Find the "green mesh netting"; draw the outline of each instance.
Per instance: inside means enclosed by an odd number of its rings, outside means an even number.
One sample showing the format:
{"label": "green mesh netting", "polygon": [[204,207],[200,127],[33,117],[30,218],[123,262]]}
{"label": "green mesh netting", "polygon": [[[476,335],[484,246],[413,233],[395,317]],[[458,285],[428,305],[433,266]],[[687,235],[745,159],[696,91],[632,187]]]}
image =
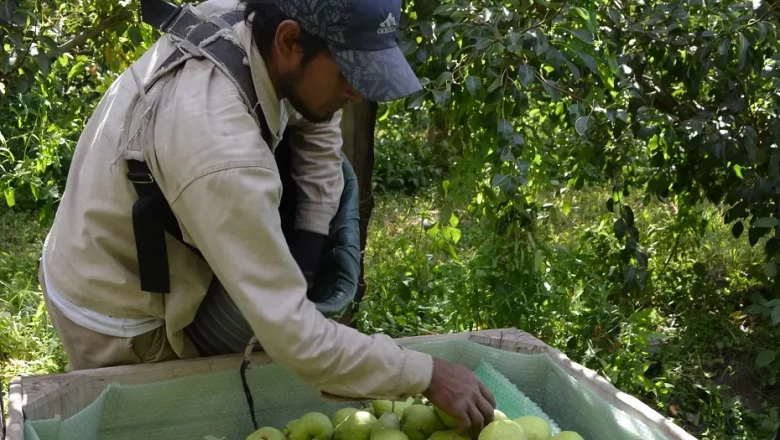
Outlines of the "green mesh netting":
{"label": "green mesh netting", "polygon": [[[235,370],[187,377],[144,385],[110,385],[96,401],[76,415],[65,420],[57,419],[25,422],[25,440],[95,440],[100,439],[131,440],[200,440],[209,435],[230,440],[242,440],[253,431],[245,400],[237,365]],[[511,418],[532,414],[546,419],[551,425],[554,434],[562,430],[576,430],[587,440],[660,440],[666,437],[614,407],[566,373],[545,354],[521,354],[488,347],[464,340],[455,340],[415,344],[408,347],[472,368],[495,395],[498,408]],[[360,406],[360,402],[334,402],[323,399],[309,386],[278,365],[251,367],[247,372],[247,378],[255,400],[256,416],[260,425],[281,428],[289,421],[311,411],[319,411],[330,415],[343,406]]]}

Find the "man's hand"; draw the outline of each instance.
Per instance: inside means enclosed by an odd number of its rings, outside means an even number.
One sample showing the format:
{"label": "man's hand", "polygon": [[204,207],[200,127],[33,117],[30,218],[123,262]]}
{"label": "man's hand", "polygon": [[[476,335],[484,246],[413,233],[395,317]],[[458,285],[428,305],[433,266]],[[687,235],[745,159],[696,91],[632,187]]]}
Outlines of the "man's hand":
{"label": "man's hand", "polygon": [[480,381],[472,371],[465,367],[434,358],[433,374],[429,387],[423,394],[434,405],[457,420],[458,425],[457,430],[461,433],[471,432],[473,439],[488,424],[493,421],[495,402],[492,392]]}

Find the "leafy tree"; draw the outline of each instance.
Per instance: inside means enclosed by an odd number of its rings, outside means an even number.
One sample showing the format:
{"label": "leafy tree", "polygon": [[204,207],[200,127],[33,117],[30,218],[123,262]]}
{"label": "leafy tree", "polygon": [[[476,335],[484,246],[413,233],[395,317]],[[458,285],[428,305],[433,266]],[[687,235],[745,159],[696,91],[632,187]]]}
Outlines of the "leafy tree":
{"label": "leafy tree", "polygon": [[[614,183],[613,195],[603,205],[615,214],[613,231],[621,243],[622,283],[627,290],[645,288],[649,256],[631,208],[624,197],[639,192],[647,200],[672,201],[680,206],[680,228],[702,230],[694,209],[702,201],[728,205],[723,221],[733,224],[734,237],[746,236],[753,246],[763,237],[767,257],[766,276],[776,278],[780,252],[780,74],[777,25],[780,2],[745,1],[650,1],[638,2],[594,0],[576,2],[533,0],[432,2],[416,0],[406,3],[405,51],[427,88],[408,100],[410,109],[427,108],[443,133],[438,148],[446,148],[449,156],[449,194],[466,194],[471,208],[503,230],[532,231],[542,208],[532,196],[536,190]],[[450,220],[450,211],[445,209],[441,222]]]}
{"label": "leafy tree", "polygon": [[69,161],[82,127],[97,102],[117,75],[153,42],[156,33],[148,26],[141,25],[138,16],[138,4],[125,1],[63,2],[12,0],[0,3],[0,36],[3,42],[0,54],[0,190],[8,206],[15,206],[19,197],[28,204],[45,203],[44,219],[51,215],[64,184]]}

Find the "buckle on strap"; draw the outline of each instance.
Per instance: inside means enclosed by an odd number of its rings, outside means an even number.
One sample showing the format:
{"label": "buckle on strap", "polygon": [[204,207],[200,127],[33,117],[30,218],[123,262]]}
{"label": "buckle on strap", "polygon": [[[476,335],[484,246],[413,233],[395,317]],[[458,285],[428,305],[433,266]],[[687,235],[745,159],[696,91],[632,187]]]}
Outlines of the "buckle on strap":
{"label": "buckle on strap", "polygon": [[143,171],[129,171],[127,174],[127,178],[134,184],[154,184],[154,179],[151,173]]}

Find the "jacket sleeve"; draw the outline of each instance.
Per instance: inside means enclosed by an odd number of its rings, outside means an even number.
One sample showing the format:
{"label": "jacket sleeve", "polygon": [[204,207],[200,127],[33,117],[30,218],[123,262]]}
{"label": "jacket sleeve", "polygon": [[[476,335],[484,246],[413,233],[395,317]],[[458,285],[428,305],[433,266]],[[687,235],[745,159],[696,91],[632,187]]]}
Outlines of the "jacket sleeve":
{"label": "jacket sleeve", "polygon": [[297,186],[298,190],[295,228],[323,235],[328,235],[330,222],[336,214],[344,184],[341,165],[342,159],[340,154],[343,142],[341,128],[341,111],[334,114],[330,121],[315,123],[309,122],[293,110],[288,126],[289,137],[291,150],[292,176]]}
{"label": "jacket sleeve", "polygon": [[[161,169],[161,184],[186,235],[200,251],[228,293],[241,311],[269,356],[321,392],[351,398],[401,398],[423,392],[430,383],[433,365],[432,358],[424,353],[405,349],[386,335],[366,335],[324,317],[306,297],[306,281],[291,254],[282,232],[278,209],[281,198],[281,184],[272,153],[263,141],[258,127],[239,97],[229,94],[230,86],[204,68],[203,78],[192,76],[213,90],[207,98],[201,97],[204,87],[174,87],[157,114],[155,140],[159,150],[154,163]],[[188,72],[195,72],[199,63],[193,63]],[[180,112],[181,108],[194,109],[188,112]]]}
{"label": "jacket sleeve", "polygon": [[432,359],[426,354],[405,349],[385,335],[366,335],[324,317],[306,297],[306,282],[287,248],[276,211],[280,199],[278,179],[273,171],[256,165],[213,172],[196,179],[182,192],[175,203],[175,211],[209,264],[249,323],[269,356],[321,391],[344,397],[397,399],[423,392],[428,386],[432,370]]}

